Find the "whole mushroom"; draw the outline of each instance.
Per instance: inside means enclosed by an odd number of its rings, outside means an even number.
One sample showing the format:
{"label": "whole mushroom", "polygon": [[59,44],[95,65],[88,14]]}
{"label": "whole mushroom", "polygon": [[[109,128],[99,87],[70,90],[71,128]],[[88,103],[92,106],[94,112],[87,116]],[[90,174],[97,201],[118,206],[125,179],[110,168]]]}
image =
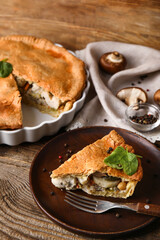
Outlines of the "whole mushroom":
{"label": "whole mushroom", "polygon": [[127,63],[125,57],[123,55],[116,51],[112,52],[109,52],[102,55],[99,61],[99,64],[102,69],[108,73],[113,74],[120,71],[125,69]]}
{"label": "whole mushroom", "polygon": [[154,101],[158,104],[160,105],[160,89],[159,89],[155,92],[154,97]]}
{"label": "whole mushroom", "polygon": [[116,96],[121,100],[125,102],[128,106],[133,105],[137,103],[143,103],[147,102],[148,97],[147,96],[146,92],[141,88],[135,87],[126,87],[128,88],[124,88],[120,90],[119,90]]}

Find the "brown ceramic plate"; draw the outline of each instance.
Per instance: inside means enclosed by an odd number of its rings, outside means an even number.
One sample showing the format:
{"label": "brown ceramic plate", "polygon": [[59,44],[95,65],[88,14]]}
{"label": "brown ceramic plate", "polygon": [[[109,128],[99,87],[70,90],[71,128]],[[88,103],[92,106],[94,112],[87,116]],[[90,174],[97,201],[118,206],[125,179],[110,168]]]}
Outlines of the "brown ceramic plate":
{"label": "brown ceramic plate", "polygon": [[[62,156],[63,161],[67,159],[66,153],[68,149],[75,153],[82,148],[109,133],[113,128],[111,127],[89,127],[70,131],[57,136],[44,146],[40,152],[38,153],[33,162],[30,171],[30,184],[33,197],[40,208],[48,217],[68,230],[81,234],[85,234],[92,237],[111,236],[132,232],[145,226],[152,222],[156,218],[151,216],[143,215],[131,211],[120,209],[114,210],[101,214],[93,214],[81,211],[71,206],[64,201],[65,192],[53,186],[50,180],[49,172],[56,168],[60,165],[59,156]],[[107,198],[106,199],[111,201],[126,202],[146,202],[147,199],[150,199],[151,203],[160,204],[160,193],[159,188],[160,174],[160,152],[153,144],[141,137],[131,132],[124,130],[125,129],[114,128],[121,136],[123,136],[126,142],[134,147],[136,153],[143,156],[142,163],[144,171],[144,176],[141,182],[137,186],[134,195],[126,200]],[[121,217],[117,218],[115,213],[119,213]],[[67,143],[67,148],[63,145]],[[77,190],[81,195],[81,190]],[[54,195],[50,193],[54,191]]]}

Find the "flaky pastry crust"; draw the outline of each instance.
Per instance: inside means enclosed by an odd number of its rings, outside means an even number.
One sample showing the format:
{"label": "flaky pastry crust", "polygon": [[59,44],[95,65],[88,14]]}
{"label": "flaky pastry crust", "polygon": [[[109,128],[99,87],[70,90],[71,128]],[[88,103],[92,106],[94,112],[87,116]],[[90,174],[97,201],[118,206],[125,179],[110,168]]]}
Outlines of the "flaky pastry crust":
{"label": "flaky pastry crust", "polygon": [[130,180],[140,181],[142,178],[143,174],[143,170],[142,168],[140,159],[138,159],[139,163],[138,168],[136,173],[130,176],[126,175],[122,170],[115,169],[108,166],[104,163],[104,159],[108,156],[107,150],[111,147],[114,149],[119,146],[121,146],[128,149],[129,152],[134,152],[134,151],[133,147],[125,143],[125,140],[114,130],[107,135],[93,143],[87,146],[80,151],[75,154],[58,168],[52,172],[51,178],[61,177],[67,175],[89,175],[95,172],[107,173],[108,175],[120,178],[124,178]]}
{"label": "flaky pastry crust", "polygon": [[15,81],[11,73],[7,78],[0,78],[0,129],[12,129],[21,128],[22,126],[22,121],[21,102],[21,97],[19,92]]}

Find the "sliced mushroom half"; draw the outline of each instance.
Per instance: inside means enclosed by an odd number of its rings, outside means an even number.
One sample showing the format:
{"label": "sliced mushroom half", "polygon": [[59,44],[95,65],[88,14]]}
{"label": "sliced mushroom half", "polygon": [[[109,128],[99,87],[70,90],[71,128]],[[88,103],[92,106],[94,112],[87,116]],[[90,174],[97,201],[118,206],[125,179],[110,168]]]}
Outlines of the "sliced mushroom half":
{"label": "sliced mushroom half", "polygon": [[148,96],[147,98],[147,94],[143,89],[136,87],[127,87],[129,88],[124,88],[118,91],[117,95],[116,95],[118,98],[124,102],[129,106],[137,103],[143,103],[147,102]]}
{"label": "sliced mushroom half", "polygon": [[159,89],[155,92],[154,97],[154,101],[158,104],[160,105],[160,89]]}

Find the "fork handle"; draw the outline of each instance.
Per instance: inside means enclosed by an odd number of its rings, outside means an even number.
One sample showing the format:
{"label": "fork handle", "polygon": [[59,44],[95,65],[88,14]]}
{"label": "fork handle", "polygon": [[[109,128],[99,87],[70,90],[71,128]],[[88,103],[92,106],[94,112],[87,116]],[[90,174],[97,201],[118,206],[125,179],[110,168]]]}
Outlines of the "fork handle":
{"label": "fork handle", "polygon": [[139,203],[137,205],[137,212],[139,213],[155,216],[160,217],[160,205],[153,204]]}

